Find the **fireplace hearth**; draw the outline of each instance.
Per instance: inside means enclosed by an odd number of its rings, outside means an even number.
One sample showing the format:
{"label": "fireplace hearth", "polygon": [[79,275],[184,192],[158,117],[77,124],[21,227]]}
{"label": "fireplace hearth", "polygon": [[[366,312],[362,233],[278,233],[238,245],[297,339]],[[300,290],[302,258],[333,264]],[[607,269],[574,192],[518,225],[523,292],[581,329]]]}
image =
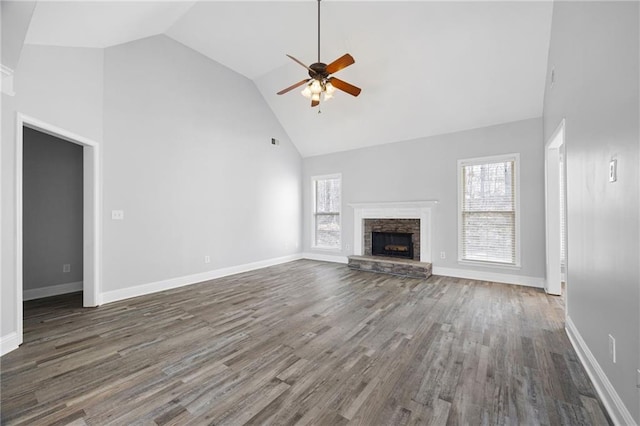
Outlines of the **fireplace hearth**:
{"label": "fireplace hearth", "polygon": [[413,251],[413,241],[412,243],[413,234],[409,233],[391,232],[377,232],[373,231],[371,236],[372,240],[372,255],[375,256],[396,257],[400,258],[413,259],[414,255]]}

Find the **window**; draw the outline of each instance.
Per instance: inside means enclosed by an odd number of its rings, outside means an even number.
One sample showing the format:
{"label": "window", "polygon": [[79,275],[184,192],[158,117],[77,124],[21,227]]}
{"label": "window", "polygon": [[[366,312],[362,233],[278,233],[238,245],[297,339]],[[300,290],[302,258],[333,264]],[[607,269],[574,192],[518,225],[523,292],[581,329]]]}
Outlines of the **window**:
{"label": "window", "polygon": [[459,261],[486,262],[510,266],[519,266],[518,191],[518,170],[519,154],[513,154],[504,156],[458,161],[459,185]]}
{"label": "window", "polygon": [[340,249],[341,233],[341,219],[340,215],[341,203],[341,175],[332,175],[330,176],[320,176],[312,178],[313,190],[314,197],[313,202],[313,236],[312,234],[313,247],[319,248],[336,249]]}

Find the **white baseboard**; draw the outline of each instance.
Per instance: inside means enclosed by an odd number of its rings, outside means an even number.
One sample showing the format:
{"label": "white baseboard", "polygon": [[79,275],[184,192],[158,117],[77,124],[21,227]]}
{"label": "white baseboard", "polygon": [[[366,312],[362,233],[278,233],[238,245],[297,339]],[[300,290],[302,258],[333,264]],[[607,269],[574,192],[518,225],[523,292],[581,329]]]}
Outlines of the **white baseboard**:
{"label": "white baseboard", "polygon": [[23,290],[23,300],[26,301],[31,300],[64,294],[81,291],[83,290],[83,281],[74,282],[39,288],[33,289],[27,289]]}
{"label": "white baseboard", "polygon": [[540,288],[544,288],[545,284],[545,280],[544,278],[492,272],[463,269],[441,267],[433,266],[432,271],[433,275],[437,275],[476,280],[486,281],[519,285]]}
{"label": "white baseboard", "polygon": [[347,256],[328,254],[318,253],[304,252],[302,254],[302,258],[306,259],[338,263],[347,264],[348,260]]}
{"label": "white baseboard", "polygon": [[5,355],[5,354],[18,348],[18,347],[21,342],[19,341],[18,336],[16,332],[12,332],[7,335],[0,337],[0,356]]}
{"label": "white baseboard", "polygon": [[102,293],[102,302],[107,303],[167,290],[189,285],[227,276],[294,261],[302,258],[301,254],[296,254],[240,265],[209,271],[201,273],[154,282],[117,290],[110,291]]}
{"label": "white baseboard", "polygon": [[566,332],[581,362],[588,374],[599,396],[607,410],[614,424],[616,425],[637,426],[631,414],[626,407],[613,386],[600,366],[597,360],[587,345],[573,322],[569,316],[566,317]]}

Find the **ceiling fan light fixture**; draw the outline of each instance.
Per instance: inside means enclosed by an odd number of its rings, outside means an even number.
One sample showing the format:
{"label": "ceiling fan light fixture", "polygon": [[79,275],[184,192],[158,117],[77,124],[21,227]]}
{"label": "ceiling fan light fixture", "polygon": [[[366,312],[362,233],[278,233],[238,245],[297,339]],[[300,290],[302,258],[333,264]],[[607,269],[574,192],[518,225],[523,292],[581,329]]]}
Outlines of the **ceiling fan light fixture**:
{"label": "ceiling fan light fixture", "polygon": [[336,89],[331,83],[332,82],[327,82],[325,85],[325,90],[326,94],[333,95]]}
{"label": "ceiling fan light fixture", "polygon": [[323,90],[323,88],[319,80],[314,79],[310,85],[309,84],[310,90],[313,94],[318,94],[322,92]]}
{"label": "ceiling fan light fixture", "polygon": [[324,98],[322,98],[326,101],[333,98],[333,94],[332,94],[327,91],[324,92]]}
{"label": "ceiling fan light fixture", "polygon": [[311,96],[311,100],[314,101],[318,101],[316,102],[320,101],[320,94],[318,93],[313,93]]}
{"label": "ceiling fan light fixture", "polygon": [[309,85],[306,85],[304,89],[301,92],[302,95],[306,98],[311,98],[312,94],[311,90]]}

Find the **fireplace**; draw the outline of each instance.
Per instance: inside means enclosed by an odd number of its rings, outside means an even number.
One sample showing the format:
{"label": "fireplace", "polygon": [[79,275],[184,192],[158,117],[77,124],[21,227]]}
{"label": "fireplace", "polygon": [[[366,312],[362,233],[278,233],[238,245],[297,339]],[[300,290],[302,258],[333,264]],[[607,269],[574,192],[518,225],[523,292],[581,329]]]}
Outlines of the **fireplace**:
{"label": "fireplace", "polygon": [[407,259],[420,260],[420,252],[421,248],[420,237],[421,232],[420,227],[420,221],[417,219],[401,219],[379,218],[363,219],[362,239],[363,237],[364,255],[373,256],[382,256],[403,258]]}
{"label": "fireplace", "polygon": [[385,256],[412,259],[414,255],[413,251],[412,233],[388,232],[372,232],[372,256]]}
{"label": "fireplace", "polygon": [[[354,210],[353,233],[353,256],[372,256],[371,247],[372,232],[391,232],[412,233],[413,251],[413,260],[430,263],[432,258],[431,254],[432,234],[432,209],[438,205],[438,200],[425,200],[421,201],[349,203]],[[379,221],[390,219],[396,221],[410,219],[415,220],[410,228],[406,227],[400,228],[387,226]]]}

